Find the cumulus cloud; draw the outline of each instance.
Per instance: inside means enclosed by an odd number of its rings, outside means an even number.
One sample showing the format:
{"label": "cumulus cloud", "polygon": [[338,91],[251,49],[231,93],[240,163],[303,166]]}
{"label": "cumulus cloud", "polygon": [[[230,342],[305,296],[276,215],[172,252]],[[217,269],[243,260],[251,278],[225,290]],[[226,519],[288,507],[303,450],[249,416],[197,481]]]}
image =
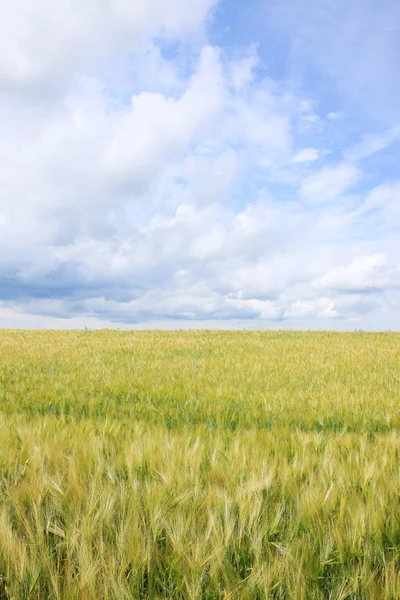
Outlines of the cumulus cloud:
{"label": "cumulus cloud", "polygon": [[362,159],[394,146],[396,128],[344,141],[339,132],[337,145],[332,133],[333,113],[284,78],[270,75],[258,45],[241,48],[216,47],[211,34],[214,0],[142,2],[115,0],[103,4],[68,0],[52,5],[40,0],[33,5],[25,0],[5,6],[0,27],[0,325],[88,326],[150,326],[192,323],[223,326],[312,326],[314,320],[321,326],[351,326],[354,318],[379,320],[383,314],[398,315],[399,268],[395,258],[399,250],[394,223],[399,215],[399,182],[392,178],[383,183],[362,167]]}
{"label": "cumulus cloud", "polygon": [[0,27],[0,85],[13,90],[65,78],[93,61],[121,52],[131,52],[138,43],[159,34],[169,37],[174,37],[197,30],[209,13],[215,0],[195,0],[189,4],[183,0],[174,0],[168,4],[162,0],[150,0],[144,3],[126,0],[112,0],[102,4],[94,0],[88,0],[83,3],[78,0],[62,0],[57,4],[39,0],[34,3],[27,0],[4,5]]}
{"label": "cumulus cloud", "polygon": [[288,309],[284,312],[284,318],[289,319],[295,319],[307,317],[314,317],[319,318],[324,317],[333,318],[337,316],[337,313],[334,307],[334,301],[329,298],[323,297],[313,300],[298,300],[292,303]]}
{"label": "cumulus cloud", "polygon": [[314,281],[315,288],[324,289],[329,289],[338,291],[353,292],[363,292],[396,288],[400,287],[400,265],[392,266],[388,264],[388,257],[383,252],[369,256],[363,256],[357,257],[347,265],[335,267]]}
{"label": "cumulus cloud", "polygon": [[229,66],[230,74],[230,81],[232,86],[235,91],[241,91],[253,81],[254,77],[254,70],[258,62],[258,57],[254,47],[249,55],[240,60],[232,61]]}

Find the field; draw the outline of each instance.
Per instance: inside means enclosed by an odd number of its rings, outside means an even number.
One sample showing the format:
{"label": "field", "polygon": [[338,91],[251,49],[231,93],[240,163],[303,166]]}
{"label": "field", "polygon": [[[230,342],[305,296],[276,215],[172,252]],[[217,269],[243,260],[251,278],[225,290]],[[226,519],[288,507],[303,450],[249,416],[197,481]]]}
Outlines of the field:
{"label": "field", "polygon": [[218,331],[158,332],[49,332],[5,331],[0,333],[0,599],[178,599],[399,600],[400,591],[400,335],[391,333],[223,332]]}

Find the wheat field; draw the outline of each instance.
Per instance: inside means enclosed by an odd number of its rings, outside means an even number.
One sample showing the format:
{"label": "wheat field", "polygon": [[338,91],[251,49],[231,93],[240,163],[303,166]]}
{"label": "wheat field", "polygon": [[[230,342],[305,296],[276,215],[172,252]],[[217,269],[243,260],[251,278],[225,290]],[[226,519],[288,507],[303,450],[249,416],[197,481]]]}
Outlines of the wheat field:
{"label": "wheat field", "polygon": [[167,332],[74,331],[66,332],[2,331],[0,335],[0,599],[182,599],[399,600],[400,588],[400,335],[392,333],[262,332],[185,331]]}

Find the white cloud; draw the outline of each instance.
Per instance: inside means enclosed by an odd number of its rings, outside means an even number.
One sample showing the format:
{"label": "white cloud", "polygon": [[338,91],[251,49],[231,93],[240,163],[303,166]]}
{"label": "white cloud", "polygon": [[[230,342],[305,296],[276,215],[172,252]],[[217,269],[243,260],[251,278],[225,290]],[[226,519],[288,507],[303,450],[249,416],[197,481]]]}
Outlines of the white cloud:
{"label": "white cloud", "polygon": [[112,170],[118,179],[126,177],[139,183],[149,181],[161,165],[170,160],[186,146],[196,133],[199,127],[206,125],[208,120],[216,116],[222,107],[224,92],[220,66],[216,52],[211,47],[204,47],[201,53],[199,71],[192,80],[190,86],[180,100],[166,97],[162,94],[143,92],[132,98],[132,109],[124,113],[114,126],[113,137],[106,154],[105,167]]}
{"label": "white cloud", "polygon": [[385,149],[394,143],[400,140],[400,126],[395,126],[383,134],[376,135],[366,134],[363,136],[361,141],[345,153],[345,158],[350,161],[359,161],[369,157]]}
{"label": "white cloud", "polygon": [[350,164],[343,163],[336,166],[330,167],[324,167],[318,171],[310,175],[303,180],[301,187],[301,194],[310,203],[320,204],[337,199],[342,194],[349,188],[358,182],[361,177],[361,170]]}
{"label": "white cloud", "polygon": [[284,3],[274,0],[268,6],[270,16],[269,21],[275,29],[282,32],[289,47],[287,67],[293,77],[302,80],[302,76],[307,75],[311,66],[314,79],[320,77],[325,97],[335,99],[335,106],[343,105],[347,110],[352,109],[356,118],[365,117],[389,126],[398,123],[398,106],[397,99],[400,93],[400,81],[398,77],[398,61],[399,51],[398,30],[399,16],[397,0],[351,0],[288,0]]}
{"label": "white cloud", "polygon": [[398,226],[398,219],[400,216],[400,183],[395,183],[393,184],[382,184],[372,189],[368,194],[360,210],[360,213],[364,213],[375,210],[380,211],[383,216],[389,225]]}
{"label": "white cloud", "polygon": [[325,289],[348,292],[358,292],[381,290],[400,287],[400,266],[389,265],[387,255],[383,253],[378,253],[370,256],[359,256],[344,266],[338,266],[329,271],[314,281],[314,286],[319,289]]}
{"label": "white cloud", "polygon": [[191,190],[197,190],[191,196],[192,201],[201,204],[207,204],[223,200],[231,189],[238,177],[240,168],[240,159],[236,151],[232,149],[228,149],[217,156],[213,158],[209,156],[200,154],[191,154],[188,158],[186,164],[186,176]]}
{"label": "white cloud", "polygon": [[314,300],[298,300],[292,303],[290,307],[285,312],[283,316],[286,319],[298,319],[307,317],[326,318],[334,318],[339,316],[334,307],[334,303],[330,298],[322,297]]}
{"label": "white cloud", "polygon": [[195,30],[201,26],[215,0],[194,0],[189,4],[183,0],[173,0],[167,3],[162,0],[149,0],[145,2],[126,0],[112,0],[100,3],[95,0],[62,0],[57,3],[49,3],[45,0],[38,0],[33,3],[27,0],[4,4],[0,26],[0,86],[8,86],[12,89],[42,83],[47,80],[64,78],[90,64],[91,60],[123,51],[132,51],[137,43],[156,35],[177,36]]}
{"label": "white cloud", "polygon": [[254,48],[253,47],[251,54],[241,60],[232,62],[230,65],[230,73],[231,85],[236,92],[241,91],[253,81],[254,74],[254,70],[258,62],[258,58]]}
{"label": "white cloud", "polygon": [[300,163],[311,162],[316,160],[319,158],[320,154],[318,150],[314,148],[307,148],[301,150],[293,157],[292,162],[296,163]]}
{"label": "white cloud", "polygon": [[[32,5],[24,1],[6,7],[0,29],[0,145],[0,324],[90,325],[117,324],[193,323],[274,324],[328,324],[371,314],[380,319],[378,293],[385,290],[385,307],[395,315],[398,270],[394,258],[398,250],[395,234],[389,232],[384,241],[379,231],[383,217],[387,225],[396,213],[398,191],[396,183],[349,196],[350,188],[369,176],[351,162],[333,163],[332,156],[318,150],[329,142],[324,128],[333,129],[313,99],[300,96],[285,82],[264,77],[265,66],[253,47],[240,53],[211,47],[203,26],[214,4],[212,0],[172,1],[152,0],[146,4],[116,0],[100,5],[91,0],[82,4],[72,0],[50,6],[41,0]],[[366,220],[372,232],[367,241],[356,228]],[[387,240],[386,259],[379,258]],[[369,217],[376,210],[382,218]]]}

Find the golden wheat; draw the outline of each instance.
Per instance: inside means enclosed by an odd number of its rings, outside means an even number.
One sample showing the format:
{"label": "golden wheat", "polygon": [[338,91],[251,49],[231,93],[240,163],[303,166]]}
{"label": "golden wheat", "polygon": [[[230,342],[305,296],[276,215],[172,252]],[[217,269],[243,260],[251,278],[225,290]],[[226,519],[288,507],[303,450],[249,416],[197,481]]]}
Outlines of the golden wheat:
{"label": "golden wheat", "polygon": [[6,599],[221,599],[330,599],[399,600],[400,591],[400,334],[274,332],[45,332],[5,331],[0,334],[0,598]]}

